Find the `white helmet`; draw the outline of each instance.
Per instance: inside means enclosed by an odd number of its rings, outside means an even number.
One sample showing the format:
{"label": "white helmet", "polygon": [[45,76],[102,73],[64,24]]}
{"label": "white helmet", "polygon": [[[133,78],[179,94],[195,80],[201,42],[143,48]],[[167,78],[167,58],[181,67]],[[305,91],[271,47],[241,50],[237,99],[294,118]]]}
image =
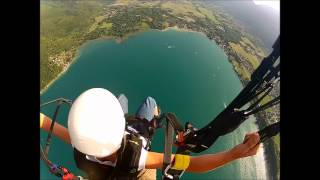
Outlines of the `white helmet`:
{"label": "white helmet", "polygon": [[71,107],[68,118],[68,129],[72,145],[78,150],[83,153],[97,157],[103,157],[108,156],[115,152],[120,148],[125,129],[125,120],[123,111],[120,104],[117,99],[112,93],[105,89],[99,88],[94,88],[86,91],[77,98]]}

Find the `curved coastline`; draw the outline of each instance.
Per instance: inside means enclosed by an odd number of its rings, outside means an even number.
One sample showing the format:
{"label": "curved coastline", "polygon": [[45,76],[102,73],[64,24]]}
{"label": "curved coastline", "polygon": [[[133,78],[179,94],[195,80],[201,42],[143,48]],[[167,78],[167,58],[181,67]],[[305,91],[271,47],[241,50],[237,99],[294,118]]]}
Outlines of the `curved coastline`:
{"label": "curved coastline", "polygon": [[53,79],[42,89],[40,91],[40,95],[47,91],[48,88],[57,80],[66,73],[71,66],[81,54],[80,50],[89,43],[100,40],[115,40],[116,43],[121,43],[125,41],[130,37],[138,34],[141,33],[152,30],[160,31],[164,31],[173,30],[183,32],[189,32],[198,33],[206,37],[208,37],[202,32],[196,31],[189,29],[184,28],[180,28],[177,26],[171,26],[173,27],[168,27],[164,29],[160,30],[161,29],[149,29],[141,30],[131,33],[129,33],[122,37],[110,36],[103,36],[95,39],[89,40],[86,41],[76,48],[76,52],[74,57],[72,57],[72,59],[70,63],[66,63],[68,64],[62,68],[64,69]]}

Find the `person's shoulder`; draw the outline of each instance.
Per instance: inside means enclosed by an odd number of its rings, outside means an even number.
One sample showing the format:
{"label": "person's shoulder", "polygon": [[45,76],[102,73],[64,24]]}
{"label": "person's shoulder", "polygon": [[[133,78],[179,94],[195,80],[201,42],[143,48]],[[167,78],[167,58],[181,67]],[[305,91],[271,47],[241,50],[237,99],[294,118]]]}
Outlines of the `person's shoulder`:
{"label": "person's shoulder", "polygon": [[125,117],[126,121],[138,120],[137,119],[137,117],[133,115],[126,115]]}

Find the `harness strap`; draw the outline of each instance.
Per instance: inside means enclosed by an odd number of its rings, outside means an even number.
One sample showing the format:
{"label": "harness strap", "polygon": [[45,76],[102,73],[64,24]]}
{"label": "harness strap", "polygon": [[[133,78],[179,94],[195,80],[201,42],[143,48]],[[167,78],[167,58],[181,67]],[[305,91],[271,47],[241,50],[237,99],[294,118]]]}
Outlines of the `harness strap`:
{"label": "harness strap", "polygon": [[56,118],[61,105],[61,101],[58,101],[58,103],[54,113],[53,118],[51,123],[49,132],[46,142],[45,150],[45,154],[48,155],[51,142],[53,128],[55,124]]}
{"label": "harness strap", "polygon": [[172,147],[173,141],[173,132],[174,130],[172,126],[168,121],[168,119],[166,120],[167,122],[165,132],[165,147],[164,152],[163,169],[163,179],[167,177],[166,171],[168,171],[168,167],[170,166],[171,162]]}
{"label": "harness strap", "polygon": [[276,135],[280,132],[280,121],[278,122],[273,124],[266,127],[258,132],[258,133],[260,137],[260,142],[264,142],[268,139]]}
{"label": "harness strap", "polygon": [[279,103],[280,103],[280,96],[279,96],[275,98],[266,103],[261,106],[254,109],[245,113],[247,116],[251,115],[266,109],[275,105]]}
{"label": "harness strap", "polygon": [[[162,179],[165,180],[169,179],[176,180],[180,179],[184,172],[188,167],[190,162],[190,156],[184,154],[188,154],[188,152],[186,151],[181,151],[181,148],[178,147],[178,149],[174,159],[172,163],[171,162],[171,158],[173,141],[173,137],[174,131],[179,135],[184,132],[184,129],[177,117],[172,113],[167,113],[165,116],[166,120],[165,139],[165,144],[164,157],[162,175]],[[181,146],[185,143],[181,142]]]}

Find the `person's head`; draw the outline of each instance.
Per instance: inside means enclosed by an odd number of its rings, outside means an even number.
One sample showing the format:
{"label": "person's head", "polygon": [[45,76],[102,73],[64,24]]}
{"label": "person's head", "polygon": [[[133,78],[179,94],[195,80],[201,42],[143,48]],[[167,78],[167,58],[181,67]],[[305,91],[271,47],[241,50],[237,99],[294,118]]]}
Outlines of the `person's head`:
{"label": "person's head", "polygon": [[72,145],[79,151],[85,154],[94,156],[100,158],[112,155],[120,148],[125,129],[125,119],[123,111],[120,104],[117,99],[112,93],[105,89],[99,88],[93,88],[82,93],[74,102],[70,110],[68,118],[68,129],[70,136]]}

